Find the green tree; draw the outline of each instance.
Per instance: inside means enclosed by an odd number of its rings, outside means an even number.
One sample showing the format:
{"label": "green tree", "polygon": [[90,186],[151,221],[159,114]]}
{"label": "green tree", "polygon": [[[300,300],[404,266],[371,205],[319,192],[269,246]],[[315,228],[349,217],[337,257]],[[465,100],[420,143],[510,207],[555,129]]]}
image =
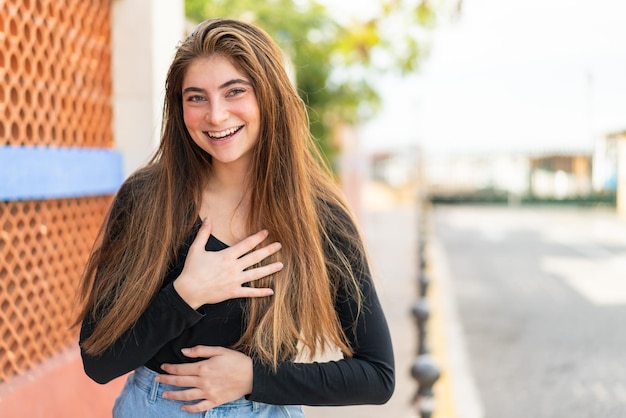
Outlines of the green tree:
{"label": "green tree", "polygon": [[[185,0],[187,18],[196,23],[211,17],[227,17],[240,19],[260,25],[277,41],[293,63],[298,92],[307,105],[312,132],[324,154],[332,161],[338,147],[330,137],[333,124],[355,124],[374,115],[380,104],[379,95],[370,81],[372,76],[379,72],[397,71],[403,74],[415,70],[424,53],[420,39],[420,30],[429,27],[434,20],[433,8],[424,0],[389,0],[382,3],[379,15],[366,21],[352,20],[343,24],[333,18],[325,6],[313,0],[271,0],[260,2],[252,0]],[[405,26],[407,31],[394,36],[390,28],[396,25]]]}

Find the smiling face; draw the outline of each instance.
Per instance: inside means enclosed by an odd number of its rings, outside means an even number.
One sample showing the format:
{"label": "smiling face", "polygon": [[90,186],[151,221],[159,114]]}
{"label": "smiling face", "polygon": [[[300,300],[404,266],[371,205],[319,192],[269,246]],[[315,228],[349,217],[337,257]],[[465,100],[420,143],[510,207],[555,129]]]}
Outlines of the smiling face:
{"label": "smiling face", "polygon": [[249,79],[226,58],[217,54],[208,58],[196,58],[190,63],[185,74],[182,85],[183,116],[186,127],[192,139],[199,147],[212,156],[213,165],[239,163],[248,167],[252,150],[259,138],[260,126],[260,110],[254,90]]}

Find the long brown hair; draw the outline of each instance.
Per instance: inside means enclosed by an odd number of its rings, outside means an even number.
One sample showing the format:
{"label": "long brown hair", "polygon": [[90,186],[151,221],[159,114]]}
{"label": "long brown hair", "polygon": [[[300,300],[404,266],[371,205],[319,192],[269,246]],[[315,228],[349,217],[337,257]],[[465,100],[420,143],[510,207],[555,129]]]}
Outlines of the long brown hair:
{"label": "long brown hair", "polygon": [[[366,266],[365,253],[349,210],[311,136],[305,107],[283,67],[281,50],[264,31],[252,25],[235,20],[213,19],[200,24],[178,48],[167,75],[161,142],[157,151],[149,163],[130,177],[120,189],[84,273],[79,294],[85,302],[79,321],[91,315],[98,320],[93,334],[83,342],[83,348],[90,354],[99,354],[132,326],[162,286],[164,277],[179,247],[197,219],[203,184],[211,168],[211,158],[193,142],[184,125],[182,105],[182,82],[189,64],[195,59],[217,54],[226,57],[249,78],[255,91],[261,114],[260,138],[255,146],[251,174],[251,200],[248,226],[249,234],[265,227],[270,233],[269,240],[281,241],[282,249],[278,256],[285,266],[280,272],[256,282],[253,286],[272,287],[275,293],[272,298],[250,298],[245,305],[245,332],[234,347],[274,365],[304,352],[311,357],[330,346],[338,347],[348,357],[352,351],[335,311],[334,304],[337,292],[342,289],[361,303],[356,266]],[[336,242],[348,243],[339,247]]]}

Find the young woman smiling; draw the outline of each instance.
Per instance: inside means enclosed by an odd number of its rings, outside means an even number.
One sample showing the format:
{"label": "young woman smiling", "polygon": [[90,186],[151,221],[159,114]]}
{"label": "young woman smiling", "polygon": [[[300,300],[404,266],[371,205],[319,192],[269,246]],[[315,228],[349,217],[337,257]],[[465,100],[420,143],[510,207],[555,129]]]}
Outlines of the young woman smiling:
{"label": "young woman smiling", "polygon": [[[132,371],[114,407],[114,417],[176,417],[207,413],[238,417],[303,417],[301,405],[381,404],[388,400],[394,389],[394,361],[387,324],[374,288],[363,243],[349,209],[311,139],[305,108],[284,70],[281,51],[263,30],[240,21],[216,19],[203,22],[178,48],[167,77],[161,145],[150,162],[127,179],[118,192],[85,270],[79,294],[84,303],[80,318],[80,345],[86,374],[101,384]],[[344,357],[337,361],[311,362],[312,357],[328,349],[339,349]]]}

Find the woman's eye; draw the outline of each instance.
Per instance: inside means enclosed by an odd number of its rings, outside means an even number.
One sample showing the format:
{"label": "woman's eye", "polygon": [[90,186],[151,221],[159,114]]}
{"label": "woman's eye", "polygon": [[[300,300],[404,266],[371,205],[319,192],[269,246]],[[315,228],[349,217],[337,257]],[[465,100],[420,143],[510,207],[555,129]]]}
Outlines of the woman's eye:
{"label": "woman's eye", "polygon": [[204,101],[204,97],[199,95],[191,95],[193,96],[188,96],[186,100],[189,102],[200,102]]}
{"label": "woman's eye", "polygon": [[243,93],[247,91],[246,90],[242,88],[234,88],[228,92],[227,96],[235,96]]}

